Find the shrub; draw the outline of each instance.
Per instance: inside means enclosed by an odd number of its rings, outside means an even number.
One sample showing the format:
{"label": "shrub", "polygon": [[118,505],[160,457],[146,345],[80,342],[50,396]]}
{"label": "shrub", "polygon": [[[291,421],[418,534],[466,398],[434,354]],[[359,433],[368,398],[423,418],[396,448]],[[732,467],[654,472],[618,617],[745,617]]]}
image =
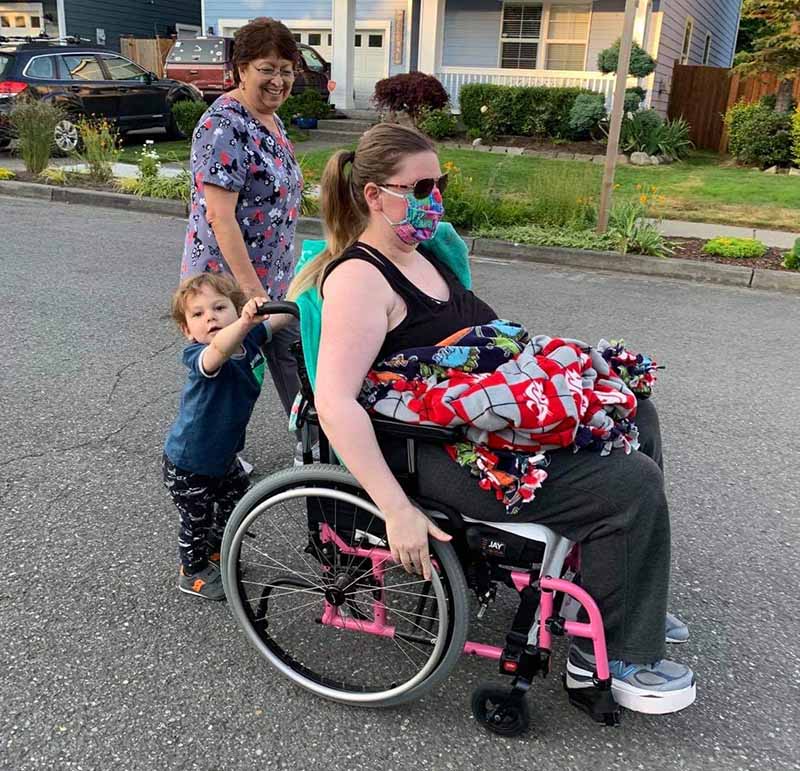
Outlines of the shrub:
{"label": "shrub", "polygon": [[419,114],[418,124],[418,128],[433,139],[440,140],[452,136],[457,133],[458,127],[457,119],[448,108],[432,110],[424,106]]}
{"label": "shrub", "polygon": [[164,176],[129,178],[118,179],[115,183],[116,188],[121,192],[136,195],[140,197],[150,197],[163,199],[178,200],[188,203],[190,196],[190,186],[191,178],[188,171],[182,170],[179,175],[171,177]]}
{"label": "shrub", "polygon": [[83,118],[77,123],[82,149],[73,153],[74,157],[81,162],[88,165],[89,178],[95,182],[104,183],[109,181],[113,176],[112,166],[118,159],[121,151],[118,130],[106,118],[96,119]]}
{"label": "shrub", "polygon": [[775,112],[763,104],[752,104],[738,103],[729,109],[725,117],[725,122],[729,135],[729,151],[739,163],[767,168],[775,165],[784,166],[789,164],[792,156],[791,115]]}
{"label": "shrub", "polygon": [[68,181],[68,174],[62,167],[48,167],[40,173],[39,177],[47,183],[54,185],[66,185]]}
{"label": "shrub", "polygon": [[62,109],[51,102],[29,98],[19,98],[9,114],[9,120],[18,139],[18,150],[23,159],[27,171],[33,174],[39,174],[47,167],[54,145],[54,134],[56,126],[64,116]]}
{"label": "shrub", "polygon": [[668,247],[656,224],[652,222],[654,214],[653,206],[657,191],[655,187],[647,188],[637,184],[638,197],[632,199],[622,200],[613,207],[609,219],[609,232],[618,239],[618,249],[624,254],[633,253],[662,257],[672,254],[672,249]]}
{"label": "shrub", "polygon": [[16,174],[11,170],[4,167],[0,167],[0,181],[12,180],[16,178]]}
{"label": "shrub", "polygon": [[460,91],[459,98],[463,122],[467,129],[485,138],[503,134],[564,138],[573,137],[574,133],[570,126],[572,107],[580,94],[596,94],[589,90],[577,88],[518,87],[473,83],[465,85]]}
{"label": "shrub", "polygon": [[307,89],[297,95],[288,97],[278,110],[278,114],[285,125],[289,126],[292,118],[297,117],[323,119],[329,115],[332,110],[330,106],[315,89]]}
{"label": "shrub", "polygon": [[193,137],[197,125],[208,108],[205,103],[191,100],[180,100],[172,106],[172,113],[179,131],[186,137]]}
{"label": "shrub", "polygon": [[570,112],[570,128],[575,135],[585,135],[590,134],[599,128],[601,122],[607,118],[604,94],[579,94],[576,98]]}
{"label": "shrub", "polygon": [[622,122],[620,138],[620,147],[623,153],[644,152],[654,156],[658,151],[658,142],[664,121],[655,110],[644,110],[625,115]]}
{"label": "shrub", "polygon": [[657,133],[658,154],[678,159],[682,159],[688,156],[694,145],[690,138],[690,126],[685,119],[681,118],[664,122]]}
{"label": "shrub", "polygon": [[720,237],[711,240],[706,243],[703,249],[704,252],[710,255],[729,258],[759,258],[766,254],[767,248],[763,243],[755,239],[740,238],[732,237]]}
{"label": "shrub", "polygon": [[[629,73],[638,78],[645,78],[655,70],[655,60],[640,46],[634,42],[631,53],[629,69]],[[611,47],[600,52],[598,56],[598,69],[605,73],[613,73],[617,71],[619,59],[621,41],[618,39]]]}
{"label": "shrub", "polygon": [[792,123],[793,147],[793,160],[796,166],[800,167],[800,105],[799,105],[793,116]]}
{"label": "shrub", "polygon": [[789,270],[800,270],[800,238],[795,241],[795,242],[792,250],[784,256],[783,267]]}
{"label": "shrub", "polygon": [[443,109],[449,102],[449,97],[443,86],[435,77],[419,72],[399,74],[376,82],[373,98],[375,105],[381,110],[408,113],[416,123],[420,111],[425,107],[434,110]]}

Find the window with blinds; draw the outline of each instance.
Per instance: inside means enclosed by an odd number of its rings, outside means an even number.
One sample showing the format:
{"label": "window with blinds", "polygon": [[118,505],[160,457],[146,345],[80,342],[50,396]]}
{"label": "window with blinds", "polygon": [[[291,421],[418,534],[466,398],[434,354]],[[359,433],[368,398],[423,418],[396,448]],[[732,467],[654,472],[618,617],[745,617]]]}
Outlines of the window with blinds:
{"label": "window with blinds", "polygon": [[554,5],[549,8],[547,31],[547,42],[545,68],[555,70],[576,71],[585,69],[586,50],[589,32],[591,5]]}
{"label": "window with blinds", "polygon": [[504,68],[521,69],[535,69],[537,65],[537,59],[542,30],[543,4],[519,4],[504,3],[503,8],[500,45],[501,49],[500,66]]}

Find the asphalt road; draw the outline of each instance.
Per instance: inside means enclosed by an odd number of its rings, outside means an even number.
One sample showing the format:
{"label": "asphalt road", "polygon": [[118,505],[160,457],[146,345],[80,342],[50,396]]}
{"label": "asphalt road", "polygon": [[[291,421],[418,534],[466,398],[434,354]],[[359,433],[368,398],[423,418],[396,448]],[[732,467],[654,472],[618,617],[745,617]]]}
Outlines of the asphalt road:
{"label": "asphalt road", "polygon": [[[619,335],[667,364],[657,391],[666,438],[674,556],[671,607],[691,625],[692,641],[674,653],[698,672],[698,701],[676,716],[652,717],[627,713],[620,730],[599,728],[568,704],[556,677],[535,684],[531,698],[533,729],[524,739],[504,740],[478,731],[468,709],[472,687],[496,677],[489,662],[465,659],[435,696],[396,711],[362,711],[320,701],[277,677],[248,644],[224,605],[197,601],[176,591],[176,517],[160,484],[160,449],[181,388],[180,340],[167,316],[169,295],[175,283],[184,226],[179,219],[0,198],[0,305],[5,323],[2,333],[0,478],[2,567],[0,582],[0,769],[436,769],[800,769],[797,732],[800,697],[798,570],[798,414],[800,407],[797,332],[800,297],[489,261],[474,264],[476,288],[497,308],[536,331],[595,339]],[[252,422],[247,453],[262,474],[286,465],[293,450],[272,387],[265,391]],[[491,624],[502,630],[502,608]]]}

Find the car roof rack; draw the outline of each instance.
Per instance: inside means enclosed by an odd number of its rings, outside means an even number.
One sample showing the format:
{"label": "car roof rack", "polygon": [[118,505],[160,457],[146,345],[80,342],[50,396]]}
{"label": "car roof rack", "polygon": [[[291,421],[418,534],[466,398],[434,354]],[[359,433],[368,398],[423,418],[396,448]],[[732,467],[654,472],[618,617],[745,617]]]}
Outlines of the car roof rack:
{"label": "car roof rack", "polygon": [[5,43],[27,44],[40,43],[64,43],[74,45],[79,45],[85,43],[96,45],[92,40],[73,35],[56,37],[42,33],[36,36],[12,36],[0,35],[0,44]]}

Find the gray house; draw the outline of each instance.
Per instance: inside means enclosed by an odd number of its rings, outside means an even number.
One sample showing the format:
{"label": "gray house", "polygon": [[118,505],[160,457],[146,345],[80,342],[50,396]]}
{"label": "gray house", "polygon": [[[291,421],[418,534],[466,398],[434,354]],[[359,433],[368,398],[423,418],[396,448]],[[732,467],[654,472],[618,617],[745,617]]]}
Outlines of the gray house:
{"label": "gray house", "polygon": [[[336,105],[346,107],[367,105],[376,81],[391,74],[419,70],[436,75],[445,85],[457,110],[459,89],[468,82],[486,82],[520,85],[579,85],[611,95],[614,79],[597,71],[597,54],[621,36],[625,1],[617,0],[202,0],[203,27],[228,35],[254,17],[264,15],[282,19],[300,41],[311,45],[332,63]],[[652,107],[666,112],[673,66],[677,62],[728,67],[732,64],[742,0],[639,0],[635,37],[657,60],[657,71],[642,83]]]}
{"label": "gray house", "polygon": [[37,2],[18,2],[14,0],[0,0],[0,35],[36,36],[43,32],[55,36],[77,36],[118,51],[120,36],[130,35],[144,37],[168,36],[174,34],[194,35],[200,33],[201,13],[200,0],[125,0],[119,3],[108,0],[41,0]]}

